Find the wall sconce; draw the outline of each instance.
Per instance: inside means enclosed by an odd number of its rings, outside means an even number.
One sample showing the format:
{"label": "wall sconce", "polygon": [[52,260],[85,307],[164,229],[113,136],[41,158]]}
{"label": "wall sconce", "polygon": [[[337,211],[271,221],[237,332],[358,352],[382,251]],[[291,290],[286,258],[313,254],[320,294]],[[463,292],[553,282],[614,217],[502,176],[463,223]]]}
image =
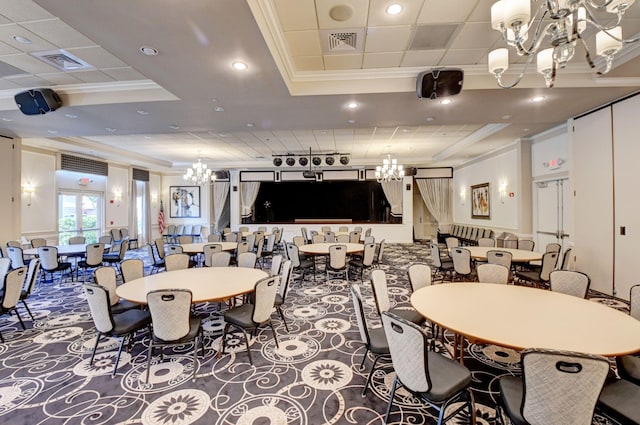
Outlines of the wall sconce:
{"label": "wall sconce", "polygon": [[35,188],[32,183],[28,182],[23,186],[23,193],[28,196],[27,202],[27,206],[31,206],[32,200],[32,195],[35,191]]}
{"label": "wall sconce", "polygon": [[466,189],[465,187],[461,187],[459,193],[461,205],[463,205],[465,204],[466,196]]}
{"label": "wall sconce", "polygon": [[114,200],[117,205],[115,206],[119,207],[120,206],[120,202],[122,198],[122,193],[121,189],[115,189],[114,192]]}
{"label": "wall sconce", "polygon": [[507,183],[503,181],[499,183],[498,192],[499,192],[500,200],[501,203],[504,204],[504,199],[507,193]]}
{"label": "wall sconce", "polygon": [[151,193],[151,200],[152,204],[156,204],[158,199],[157,193],[156,192],[152,192],[154,193]]}

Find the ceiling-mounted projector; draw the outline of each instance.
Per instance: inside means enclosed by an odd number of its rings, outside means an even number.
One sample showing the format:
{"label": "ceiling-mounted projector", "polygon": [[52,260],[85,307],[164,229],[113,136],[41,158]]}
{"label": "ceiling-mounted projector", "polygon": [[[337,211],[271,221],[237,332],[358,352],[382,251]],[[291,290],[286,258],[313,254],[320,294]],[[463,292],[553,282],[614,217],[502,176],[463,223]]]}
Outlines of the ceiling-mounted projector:
{"label": "ceiling-mounted projector", "polygon": [[416,93],[419,98],[426,98],[433,99],[455,95],[459,94],[462,88],[464,75],[464,70],[457,68],[440,68],[423,72],[418,75],[416,83]]}

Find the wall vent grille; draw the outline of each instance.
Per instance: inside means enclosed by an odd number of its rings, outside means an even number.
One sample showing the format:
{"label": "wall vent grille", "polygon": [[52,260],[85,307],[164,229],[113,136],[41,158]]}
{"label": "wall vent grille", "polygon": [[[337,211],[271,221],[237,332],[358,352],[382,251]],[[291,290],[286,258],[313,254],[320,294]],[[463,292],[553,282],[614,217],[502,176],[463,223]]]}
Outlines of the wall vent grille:
{"label": "wall vent grille", "polygon": [[150,171],[141,169],[133,168],[132,171],[132,176],[133,180],[148,182],[149,180],[149,172]]}
{"label": "wall vent grille", "polygon": [[60,154],[60,170],[70,171],[104,176],[108,176],[108,165],[106,162],[65,154]]}

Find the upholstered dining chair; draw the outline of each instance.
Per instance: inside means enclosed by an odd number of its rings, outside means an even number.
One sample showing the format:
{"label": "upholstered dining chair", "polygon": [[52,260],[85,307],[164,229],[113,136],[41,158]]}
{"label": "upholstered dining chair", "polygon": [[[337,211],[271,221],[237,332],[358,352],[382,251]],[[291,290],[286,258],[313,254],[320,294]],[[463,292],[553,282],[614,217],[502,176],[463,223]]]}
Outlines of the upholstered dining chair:
{"label": "upholstered dining chair", "polygon": [[325,264],[325,269],[328,280],[331,274],[332,275],[344,273],[345,278],[348,282],[349,266],[349,262],[347,259],[347,249],[346,245],[337,244],[329,246],[329,261]]}
{"label": "upholstered dining chair", "polygon": [[496,412],[496,422],[503,424],[505,414],[513,424],[543,425],[558,424],[591,424],[596,404],[609,370],[609,364],[606,358],[599,356],[562,351],[535,349],[527,349],[521,353],[522,378],[508,375],[500,378],[499,383],[500,396]]}
{"label": "upholstered dining chair", "polygon": [[71,269],[71,262],[63,262],[59,261],[58,253],[58,249],[56,247],[46,246],[42,246],[38,248],[38,256],[41,261],[41,265],[42,269],[45,273],[49,273],[53,280],[53,274],[59,271],[60,275],[60,281],[62,281],[63,272],[67,271]]}
{"label": "upholstered dining chair", "polygon": [[218,243],[209,243],[211,244],[206,244],[203,246],[203,250],[204,266],[207,267],[211,267],[211,255],[215,252],[221,252],[222,250],[222,245]]}
{"label": "upholstered dining chair", "polygon": [[121,262],[120,267],[122,278],[124,283],[130,282],[135,279],[142,278],[144,275],[144,260],[136,258],[130,258],[132,259],[127,259]]}
{"label": "upholstered dining chair", "polygon": [[420,327],[389,312],[384,312],[382,316],[383,327],[387,339],[393,366],[396,373],[389,397],[389,401],[385,416],[385,423],[388,423],[398,385],[402,385],[406,390],[429,407],[438,411],[437,425],[443,424],[466,409],[466,416],[471,424],[475,424],[475,408],[473,395],[470,389],[471,373],[466,367],[459,363],[429,349],[430,344],[427,336]]}
{"label": "upholstered dining chair", "polygon": [[558,292],[586,299],[587,297],[590,285],[590,280],[589,276],[581,272],[564,270],[556,270],[551,272],[549,277],[550,291]]}
{"label": "upholstered dining chair", "polygon": [[257,256],[255,252],[243,252],[237,256],[237,263],[238,267],[252,268],[256,268]]}
{"label": "upholstered dining chair", "polygon": [[120,269],[120,264],[124,259],[129,248],[129,243],[130,243],[129,239],[123,239],[120,244],[117,251],[103,254],[102,261],[108,264],[113,266],[117,269]]}
{"label": "upholstered dining chair", "polygon": [[211,254],[210,259],[210,267],[228,267],[230,263],[231,259],[231,253],[224,251],[216,252]]}
{"label": "upholstered dining chair", "polygon": [[364,275],[365,270],[370,270],[372,269],[376,251],[376,247],[375,243],[369,243],[364,245],[362,256],[353,258],[349,262],[351,270],[360,270],[360,280],[363,281]]}
{"label": "upholstered dining chair", "polygon": [[507,284],[509,282],[509,278],[510,270],[504,266],[499,264],[494,264],[487,263],[478,265],[476,269],[477,273],[478,281],[484,283]]}
{"label": "upholstered dining chair", "polygon": [[25,263],[23,251],[21,247],[7,246],[6,250],[7,252],[7,256],[11,261],[11,268],[14,269],[27,266]]}
{"label": "upholstered dining chair", "polygon": [[42,238],[34,238],[30,240],[32,248],[37,248],[48,245],[46,239]]}
{"label": "upholstered dining chair", "polygon": [[[148,257],[151,263],[151,268],[150,273],[153,274],[155,270],[156,274],[160,269],[165,268],[165,264],[164,259],[162,259],[157,256],[153,245],[147,244]],[[164,242],[163,245],[164,247]]]}
{"label": "upholstered dining chair", "polygon": [[113,314],[117,314],[132,309],[140,309],[140,305],[120,298],[116,292],[117,285],[116,276],[116,270],[112,267],[104,266],[96,269],[94,273],[95,280],[97,284],[107,289],[109,296],[110,307]]}
{"label": "upholstered dining chair", "polygon": [[215,233],[207,236],[207,242],[211,243],[220,242],[222,241],[222,235],[219,234],[219,233]]}
{"label": "upholstered dining chair", "polygon": [[530,271],[517,271],[516,274],[517,279],[523,282],[532,284],[539,287],[545,287],[549,284],[550,274],[554,269],[557,262],[558,254],[557,252],[548,252],[543,254],[541,266],[539,271],[532,270]]}
{"label": "upholstered dining chair", "polygon": [[189,262],[190,258],[188,254],[182,253],[176,253],[165,256],[165,267],[167,272],[178,270],[189,269]]}
{"label": "upholstered dining chair", "polygon": [[425,322],[425,318],[415,310],[411,308],[404,309],[396,308],[392,308],[387,283],[385,270],[376,269],[371,272],[371,279],[376,308],[379,315],[386,311],[390,311],[403,318],[417,324],[421,324]]}
{"label": "upholstered dining chair", "polygon": [[280,274],[280,271],[283,264],[284,258],[283,256],[278,254],[273,256],[271,261],[269,274],[270,276],[274,276]]}
{"label": "upholstered dining chair", "polygon": [[436,277],[438,273],[441,275],[443,282],[448,273],[453,281],[453,273],[454,269],[452,260],[449,256],[443,257],[441,256],[440,251],[438,244],[432,242],[430,245],[431,265],[436,269],[436,274],[433,276]]}
{"label": "upholstered dining chair", "polygon": [[[18,318],[23,330],[26,328],[22,319],[17,309],[17,305],[20,299],[21,293],[27,273],[27,267],[20,267],[7,273],[2,284],[3,291],[0,295],[0,316],[11,313],[15,313]],[[4,343],[4,338],[0,332],[0,341]]]}
{"label": "upholstered dining chair", "polygon": [[282,307],[285,303],[289,285],[292,279],[292,275],[293,269],[291,260],[286,260],[282,265],[281,270],[279,274],[280,278],[279,285],[274,304],[276,310],[282,321],[285,326],[286,331],[289,332],[288,325],[286,321]]}
{"label": "upholstered dining chair", "polygon": [[305,273],[308,270],[314,269],[315,265],[314,261],[310,259],[304,258],[300,258],[298,247],[293,243],[287,243],[287,250],[289,254],[289,258],[293,264],[294,271],[297,270],[301,272],[300,282],[303,282]]}
{"label": "upholstered dining chair", "polygon": [[27,273],[22,290],[20,294],[20,301],[23,305],[27,311],[32,320],[34,320],[34,317],[26,302],[26,301],[30,296],[37,282],[41,266],[39,257],[31,260],[29,264],[27,269]]}
{"label": "upholstered dining chair", "polygon": [[102,266],[103,261],[104,249],[104,245],[99,243],[92,244],[86,245],[86,252],[85,259],[79,261],[77,265],[76,274],[76,279],[78,279],[78,274],[82,269],[83,282],[86,282],[88,273],[90,269],[95,269]]}
{"label": "upholstered dining chair", "polygon": [[529,251],[533,251],[535,246],[535,242],[532,240],[525,239],[521,240],[519,238],[518,243],[518,249],[523,250]]}
{"label": "upholstered dining chair", "polygon": [[465,248],[456,247],[451,249],[450,253],[452,260],[455,274],[455,278],[462,280],[469,281],[475,281],[477,278],[476,272],[473,266],[471,258],[471,254],[469,250]]}
{"label": "upholstered dining chair", "polygon": [[430,265],[420,263],[416,263],[411,265],[407,270],[407,274],[409,282],[413,292],[417,291],[417,290],[427,286],[430,286],[432,282],[432,273]]}

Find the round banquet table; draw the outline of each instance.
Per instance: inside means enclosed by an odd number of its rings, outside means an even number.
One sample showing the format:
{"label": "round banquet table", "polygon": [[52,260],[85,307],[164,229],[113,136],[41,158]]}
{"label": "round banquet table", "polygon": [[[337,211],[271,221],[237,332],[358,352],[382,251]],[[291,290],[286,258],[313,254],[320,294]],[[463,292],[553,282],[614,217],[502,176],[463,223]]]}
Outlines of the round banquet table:
{"label": "round banquet table", "polygon": [[359,253],[364,251],[364,245],[357,243],[334,243],[322,243],[308,244],[299,246],[299,252],[309,255],[329,255],[329,247],[333,245],[345,245],[347,248],[347,254]]}
{"label": "round banquet table", "polygon": [[232,297],[248,293],[253,291],[256,283],[261,279],[268,277],[267,273],[258,269],[238,267],[201,267],[165,272],[149,275],[123,284],[117,287],[116,292],[119,297],[137,303],[146,304],[146,296],[149,291],[160,289],[190,289],[193,295],[192,303],[227,300]]}
{"label": "round banquet table", "polygon": [[494,250],[509,252],[512,254],[512,262],[517,262],[517,263],[541,260],[543,255],[543,253],[531,251],[509,248],[486,247],[472,246],[465,246],[460,248],[468,249],[473,259],[481,261],[487,261],[487,251]]}
{"label": "round banquet table", "polygon": [[[92,244],[72,244],[68,245],[54,245],[53,247],[57,248],[59,256],[66,256],[82,254],[86,253],[86,246]],[[38,248],[30,248],[23,251],[23,255],[38,255]],[[105,244],[105,253],[110,248],[110,244]]]}
{"label": "round banquet table", "polygon": [[183,253],[192,254],[203,253],[203,246],[213,244],[222,245],[222,251],[231,251],[237,248],[237,242],[202,242],[200,243],[193,243],[183,244],[179,245],[183,248]]}
{"label": "round banquet table", "polygon": [[556,292],[521,286],[474,283],[453,283],[428,286],[417,291],[410,297],[413,307],[432,322],[468,338],[515,349],[542,348],[573,351],[608,356],[617,356],[640,351],[640,321],[622,312],[598,303]]}

